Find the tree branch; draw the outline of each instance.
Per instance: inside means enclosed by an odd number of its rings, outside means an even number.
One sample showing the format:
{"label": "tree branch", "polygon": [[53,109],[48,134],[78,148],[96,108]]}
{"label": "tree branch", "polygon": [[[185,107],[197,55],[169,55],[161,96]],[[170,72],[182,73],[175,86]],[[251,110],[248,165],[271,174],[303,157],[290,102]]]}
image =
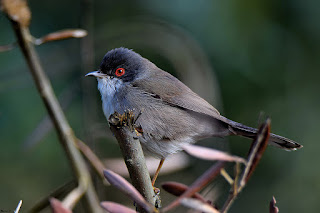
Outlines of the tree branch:
{"label": "tree branch", "polygon": [[125,116],[124,120],[128,119],[126,112],[124,115],[119,115],[118,113],[114,113],[114,114],[110,116],[109,121],[111,130],[115,136],[118,142],[131,179],[133,185],[149,203],[155,205],[156,197],[153,188],[148,170],[145,161],[144,155],[139,140],[134,137],[135,131],[128,125],[119,124],[118,120],[119,116]]}
{"label": "tree branch", "polygon": [[[74,171],[74,173],[78,180],[78,184],[85,190],[85,197],[88,202],[89,210],[91,212],[102,212],[102,209],[100,208],[98,198],[93,187],[90,175],[84,160],[81,154],[75,145],[76,143],[76,138],[72,130],[67,121],[54,93],[50,82],[42,68],[37,54],[34,48],[28,26],[28,20],[19,19],[19,15],[11,14],[10,11],[19,12],[20,10],[10,10],[15,7],[14,3],[9,1],[3,1],[2,5],[12,25],[20,48],[26,60],[38,91],[42,99],[53,122],[60,139],[60,141],[68,157]],[[20,1],[21,5],[21,11],[28,11],[29,9],[24,1]],[[10,3],[13,3],[11,6]]]}

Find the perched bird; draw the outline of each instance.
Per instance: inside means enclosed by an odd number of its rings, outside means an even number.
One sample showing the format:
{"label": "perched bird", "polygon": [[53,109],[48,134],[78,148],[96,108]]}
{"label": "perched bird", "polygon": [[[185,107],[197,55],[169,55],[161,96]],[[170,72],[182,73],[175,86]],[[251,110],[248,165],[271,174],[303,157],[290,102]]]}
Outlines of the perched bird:
{"label": "perched bird", "polygon": [[[161,159],[160,166],[166,157],[181,150],[181,145],[187,143],[193,143],[201,139],[218,136],[222,137],[230,135],[237,135],[249,138],[254,138],[257,132],[257,129],[249,127],[237,122],[230,120],[223,116],[212,106],[175,77],[159,68],[154,64],[137,53],[129,49],[120,47],[112,50],[106,53],[102,61],[98,71],[90,72],[85,76],[96,76],[98,83],[98,89],[101,94],[103,112],[107,119],[115,112],[122,114],[127,110],[132,110],[135,116],[139,116],[136,121],[136,125],[140,133],[138,137],[145,152],[146,152],[157,158]],[[269,140],[269,144],[288,150],[293,150],[303,147],[295,141],[278,135],[270,134]]]}

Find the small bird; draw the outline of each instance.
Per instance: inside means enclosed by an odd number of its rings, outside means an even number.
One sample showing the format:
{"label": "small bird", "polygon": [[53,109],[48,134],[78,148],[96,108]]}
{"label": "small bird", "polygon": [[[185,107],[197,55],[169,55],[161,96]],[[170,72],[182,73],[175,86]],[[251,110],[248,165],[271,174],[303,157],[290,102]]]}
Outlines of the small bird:
{"label": "small bird", "polygon": [[[121,47],[109,51],[105,55],[101,63],[98,71],[90,72],[85,76],[93,76],[97,78],[98,84],[98,89],[101,94],[103,112],[107,119],[115,112],[122,114],[126,111],[131,110],[137,119],[135,124],[138,128],[138,136],[144,151],[154,157],[161,159],[160,164],[159,171],[165,158],[169,155],[182,150],[181,145],[188,143],[193,143],[201,139],[212,137],[222,137],[230,135],[237,135],[249,138],[254,138],[257,132],[257,129],[249,127],[237,122],[230,120],[223,116],[212,106],[175,77],[159,68],[151,62],[132,50]],[[268,143],[277,147],[287,150],[295,150],[303,146],[294,141],[278,135],[270,134]],[[158,170],[155,176],[158,176]]]}

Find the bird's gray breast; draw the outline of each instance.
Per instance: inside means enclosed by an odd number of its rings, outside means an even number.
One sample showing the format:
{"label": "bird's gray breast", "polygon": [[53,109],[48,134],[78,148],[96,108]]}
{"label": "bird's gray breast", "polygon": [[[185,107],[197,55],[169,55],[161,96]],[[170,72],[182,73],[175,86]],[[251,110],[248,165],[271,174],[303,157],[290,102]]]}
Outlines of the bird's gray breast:
{"label": "bird's gray breast", "polygon": [[123,82],[120,79],[107,77],[108,78],[98,78],[98,89],[100,92],[102,101],[102,105],[103,111],[107,119],[111,116],[110,115],[114,113],[115,111],[119,113],[123,113],[124,111],[123,107],[121,103],[121,100],[119,100],[119,96],[121,96],[121,92],[122,92],[125,86]]}

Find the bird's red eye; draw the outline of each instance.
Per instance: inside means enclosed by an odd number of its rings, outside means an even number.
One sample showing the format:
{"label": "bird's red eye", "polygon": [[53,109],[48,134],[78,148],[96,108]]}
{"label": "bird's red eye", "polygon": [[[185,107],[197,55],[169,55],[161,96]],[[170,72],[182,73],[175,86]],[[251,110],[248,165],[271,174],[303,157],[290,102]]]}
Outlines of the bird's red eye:
{"label": "bird's red eye", "polygon": [[123,68],[119,68],[115,71],[115,75],[119,77],[125,74],[125,69]]}

